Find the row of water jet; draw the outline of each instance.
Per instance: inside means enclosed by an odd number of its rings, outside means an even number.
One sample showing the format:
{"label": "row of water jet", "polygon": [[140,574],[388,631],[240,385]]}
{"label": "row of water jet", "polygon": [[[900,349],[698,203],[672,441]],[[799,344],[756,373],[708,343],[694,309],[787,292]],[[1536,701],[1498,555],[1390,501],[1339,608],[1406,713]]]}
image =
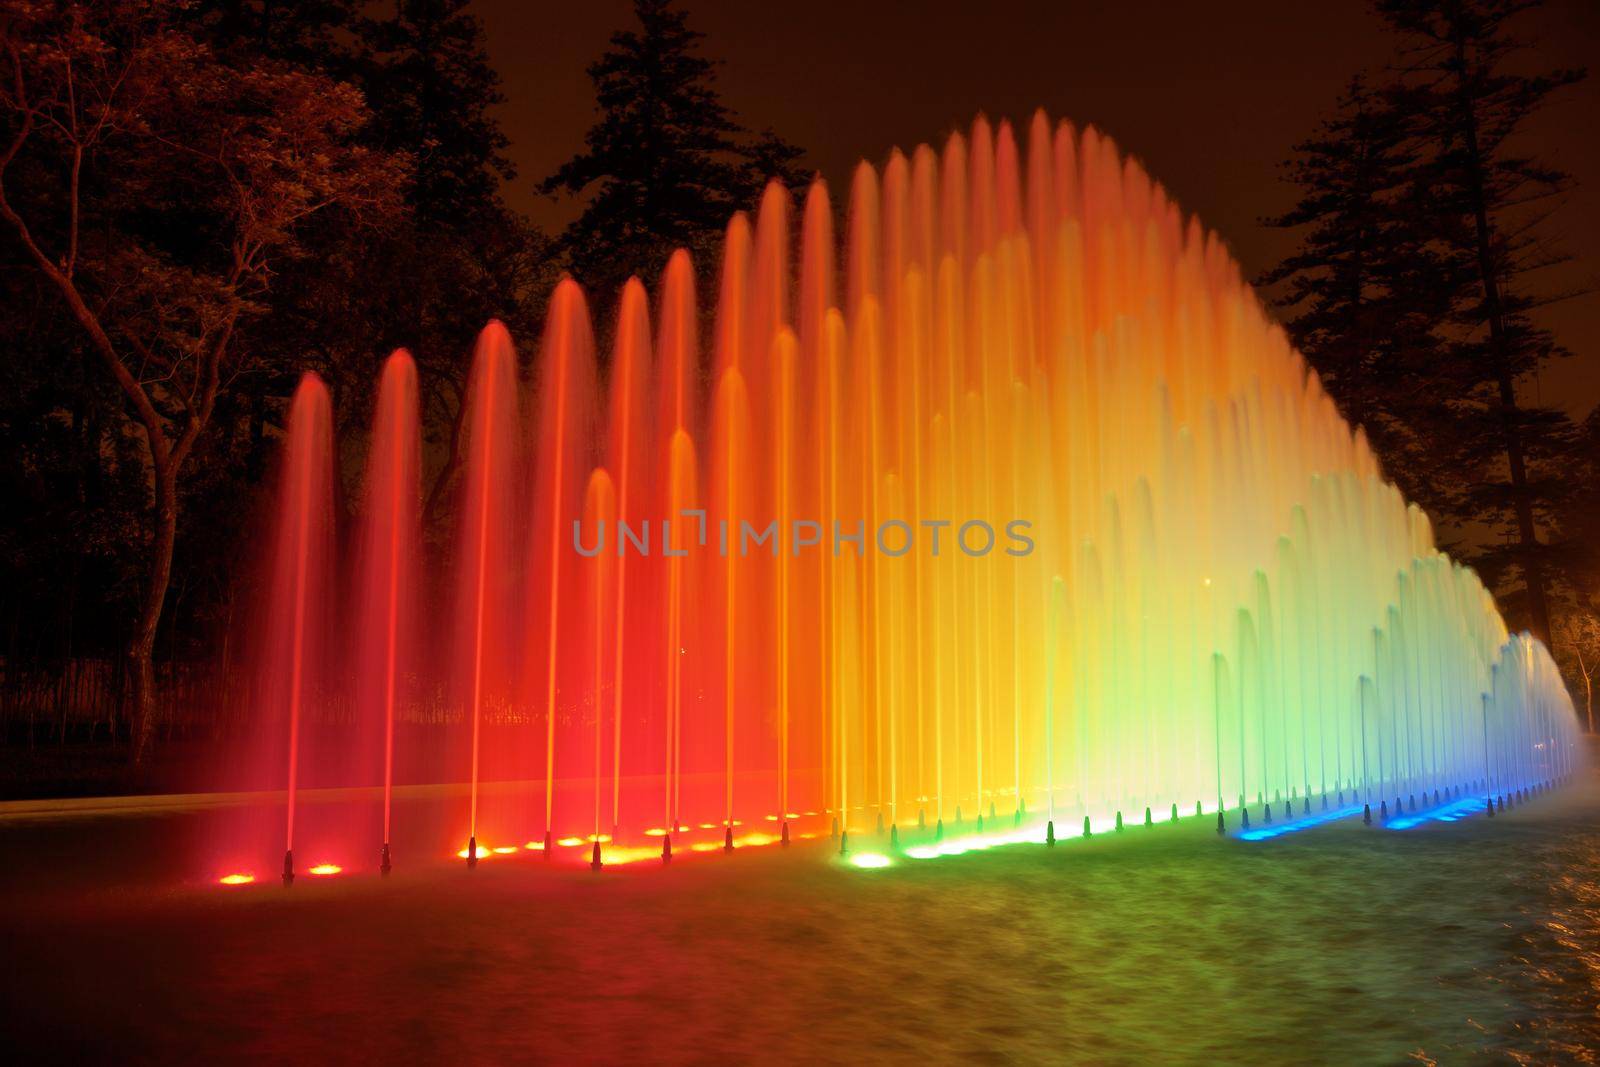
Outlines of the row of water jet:
{"label": "row of water jet", "polygon": [[[284,589],[322,589],[315,611],[355,613],[315,636],[322,658],[349,632],[363,649],[321,693],[364,693],[321,782],[384,786],[384,813],[395,780],[460,784],[459,808],[442,830],[454,851],[607,843],[614,852],[705,832],[724,846],[785,835],[796,820],[820,832],[912,828],[947,834],[1048,816],[1108,824],[1126,810],[1309,803],[1312,796],[1380,797],[1557,778],[1572,758],[1571,708],[1544,648],[1507,630],[1479,579],[1437,551],[1426,516],[1407,504],[1243,282],[1225,248],[1101,133],[1035,115],[1022,138],[987,123],[854,173],[837,241],[833,192],[818,179],[798,210],[780,184],[727,226],[709,335],[702,337],[689,255],[673,255],[651,298],[636,279],[619,296],[611,350],[598,360],[585,295],[569,280],[556,287],[529,367],[498,323],[479,337],[459,432],[449,546],[430,577],[418,573],[416,384],[403,355],[386,371],[367,468],[357,597],[340,598],[337,574]],[[340,701],[305,702],[304,680],[264,698],[334,730]],[[302,420],[318,418],[295,401],[286,471],[296,471]],[[308,490],[286,476],[283,514],[296,513]]]}

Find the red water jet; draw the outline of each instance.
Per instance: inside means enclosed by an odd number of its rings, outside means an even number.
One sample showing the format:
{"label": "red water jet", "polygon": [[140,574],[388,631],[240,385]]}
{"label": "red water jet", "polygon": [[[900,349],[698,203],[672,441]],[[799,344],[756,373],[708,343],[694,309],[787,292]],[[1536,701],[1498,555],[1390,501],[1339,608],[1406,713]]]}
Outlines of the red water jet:
{"label": "red water jet", "polygon": [[384,362],[364,480],[366,490],[361,521],[359,585],[355,602],[358,614],[355,629],[356,709],[359,743],[370,752],[378,742],[382,755],[382,861],[387,866],[391,841],[397,707],[405,694],[403,672],[416,666],[415,622],[418,598],[420,450],[416,367],[409,353],[400,348]]}

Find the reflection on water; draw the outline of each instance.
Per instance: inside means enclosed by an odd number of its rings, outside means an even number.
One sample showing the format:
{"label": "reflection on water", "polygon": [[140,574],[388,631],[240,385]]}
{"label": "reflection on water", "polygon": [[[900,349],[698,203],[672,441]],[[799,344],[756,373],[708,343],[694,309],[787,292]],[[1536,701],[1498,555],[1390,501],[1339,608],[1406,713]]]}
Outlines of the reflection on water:
{"label": "reflection on water", "polygon": [[1218,841],[1207,827],[1126,831],[1050,850],[1032,846],[865,870],[824,862],[820,844],[592,875],[521,856],[468,873],[458,867],[306,880],[287,893],[272,885],[50,892],[56,862],[83,871],[162,846],[176,819],[0,825],[6,903],[0,933],[15,962],[0,982],[4,1030],[24,1053],[116,1059],[217,1059],[245,1054],[366,1060],[502,1060],[1004,1058],[1025,1062],[1587,1062],[1600,1044],[1600,789],[1593,781],[1495,818],[1426,823],[1404,833],[1362,828],[1357,818],[1262,842]]}

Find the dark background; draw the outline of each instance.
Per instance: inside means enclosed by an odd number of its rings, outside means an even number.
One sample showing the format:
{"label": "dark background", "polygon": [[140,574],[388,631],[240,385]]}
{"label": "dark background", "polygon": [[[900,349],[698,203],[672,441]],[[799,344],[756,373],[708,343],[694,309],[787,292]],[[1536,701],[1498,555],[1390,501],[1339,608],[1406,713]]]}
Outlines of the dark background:
{"label": "dark background", "polygon": [[[1293,251],[1297,236],[1258,223],[1292,204],[1295,192],[1280,181],[1278,164],[1315,125],[1354,72],[1381,69],[1394,44],[1364,0],[1192,2],[989,2],[863,3],[835,0],[790,4],[695,0],[684,5],[708,55],[725,61],[717,79],[726,102],[749,128],[771,127],[807,151],[803,161],[842,191],[857,160],[882,161],[891,147],[938,141],[981,111],[1022,125],[1037,106],[1058,117],[1099,125],[1232,247],[1251,278]],[[555,231],[577,214],[577,204],[539,196],[532,186],[580,149],[594,112],[586,67],[631,16],[630,0],[588,0],[576,4],[478,0],[491,58],[508,101],[498,109],[520,177],[506,188],[507,200],[544,229]],[[1574,355],[1546,369],[1537,390],[1580,420],[1600,401],[1600,294],[1600,137],[1600,79],[1592,77],[1558,94],[1530,123],[1530,149],[1573,176],[1574,186],[1554,228],[1573,261],[1549,271],[1548,289],[1584,288],[1592,291],[1538,314]],[[1551,0],[1526,16],[1519,32],[1539,38],[1536,59],[1545,66],[1594,66],[1600,62],[1600,5],[1590,0]]]}

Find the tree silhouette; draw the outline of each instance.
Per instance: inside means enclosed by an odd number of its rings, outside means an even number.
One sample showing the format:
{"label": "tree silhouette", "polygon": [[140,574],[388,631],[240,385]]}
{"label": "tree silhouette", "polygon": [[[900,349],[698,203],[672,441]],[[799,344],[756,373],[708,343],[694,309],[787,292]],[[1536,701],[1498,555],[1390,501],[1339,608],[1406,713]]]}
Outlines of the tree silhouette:
{"label": "tree silhouette", "polygon": [[1563,260],[1539,239],[1538,227],[1568,180],[1562,172],[1519,152],[1512,138],[1554,92],[1583,78],[1582,71],[1558,70],[1529,75],[1512,71],[1513,57],[1522,47],[1507,25],[1515,16],[1537,5],[1535,0],[1381,0],[1377,9],[1403,37],[1403,78],[1417,135],[1429,148],[1420,179],[1435,240],[1463,271],[1453,311],[1459,330],[1452,355],[1461,384],[1462,465],[1479,476],[1462,498],[1462,517],[1478,518],[1506,535],[1506,543],[1477,552],[1476,562],[1494,582],[1518,572],[1524,589],[1521,606],[1535,635],[1551,645],[1550,549],[1540,532],[1555,527],[1569,487],[1562,469],[1571,462],[1574,435],[1570,420],[1556,408],[1531,404],[1519,395],[1518,383],[1566,351],[1530,319],[1531,310],[1569,294],[1536,294],[1527,275]]}
{"label": "tree silhouette", "polygon": [[697,53],[702,35],[688,27],[686,14],[666,0],[635,0],[638,28],[620,31],[611,37],[611,47],[587,70],[596,90],[599,119],[586,135],[586,148],[538,185],[542,193],[588,197],[584,210],[559,238],[559,248],[572,275],[595,296],[608,301],[632,273],[653,278],[678,246],[708,260],[733,212],[752,204],[769,177],[799,185],[795,162],[801,152],[769,131],[753,139],[722,102],[714,84],[716,63]]}
{"label": "tree silhouette", "polygon": [[114,386],[143,437],[150,487],[149,535],[135,624],[127,647],[135,761],[145,753],[154,725],[152,653],[171,577],[180,501],[178,485],[244,358],[234,345],[238,329],[272,288],[274,265],[298,252],[298,232],[312,216],[336,210],[358,216],[382,212],[403,176],[402,162],[354,142],[366,114],[358,92],[324,77],[271,61],[224,63],[179,20],[176,6],[159,2],[13,4],[0,29],[5,65],[0,92],[0,221],[80,332],[86,354]]}
{"label": "tree silhouette", "polygon": [[1513,617],[1523,616],[1534,634],[1551,646],[1551,586],[1574,557],[1567,546],[1550,544],[1570,504],[1576,434],[1560,410],[1528,402],[1522,387],[1548,360],[1567,354],[1530,313],[1568,293],[1539,293],[1531,273],[1561,261],[1540,232],[1567,183],[1565,174],[1518,152],[1515,134],[1551,94],[1583,77],[1578,70],[1525,75],[1510,69],[1521,46],[1507,26],[1537,0],[1380,0],[1376,8],[1400,39],[1392,81],[1375,91],[1355,82],[1334,118],[1298,150],[1288,175],[1304,192],[1294,210],[1268,223],[1307,227],[1302,249],[1260,280],[1290,283],[1278,305],[1298,310],[1288,327],[1351,417],[1366,424],[1389,474],[1462,538],[1456,550],[1480,569]]}
{"label": "tree silhouette", "polygon": [[1453,391],[1441,328],[1449,318],[1455,286],[1448,261],[1436,252],[1417,223],[1416,189],[1420,150],[1392,93],[1376,93],[1359,77],[1351,80],[1334,112],[1309,139],[1294,146],[1296,156],[1284,166],[1286,179],[1302,191],[1293,209],[1263,222],[1278,228],[1306,228],[1300,249],[1257,280],[1258,286],[1286,285],[1271,303],[1292,314],[1285,326],[1350,421],[1363,427],[1399,485],[1436,514],[1450,509],[1455,484],[1440,444],[1452,429],[1439,400]]}

